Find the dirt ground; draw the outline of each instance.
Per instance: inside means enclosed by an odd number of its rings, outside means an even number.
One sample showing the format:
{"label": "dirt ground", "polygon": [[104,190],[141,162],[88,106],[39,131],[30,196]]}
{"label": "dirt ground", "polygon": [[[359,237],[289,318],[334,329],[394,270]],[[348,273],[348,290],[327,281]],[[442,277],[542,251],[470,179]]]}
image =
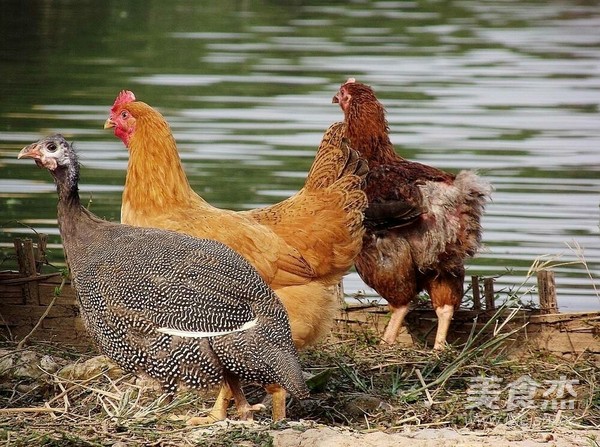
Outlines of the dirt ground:
{"label": "dirt ground", "polygon": [[527,431],[520,429],[510,429],[505,426],[499,426],[490,431],[472,431],[461,429],[437,428],[430,428],[411,430],[400,433],[389,434],[379,431],[375,431],[368,433],[357,433],[330,427],[314,428],[301,432],[290,429],[272,433],[274,446],[281,447],[298,447],[303,446],[326,447],[421,447],[486,446],[528,447],[541,446],[569,447],[580,446],[600,446],[600,430],[569,430],[565,428],[558,428],[551,431]]}
{"label": "dirt ground", "polygon": [[189,441],[205,446],[225,445],[291,447],[464,447],[471,446],[534,447],[538,446],[559,447],[594,447],[600,445],[600,430],[571,429],[564,427],[556,427],[547,430],[527,429],[500,425],[490,430],[472,431],[474,430],[447,428],[407,428],[403,431],[389,434],[379,430],[356,431],[347,428],[326,426],[309,422],[289,422],[287,428],[274,430],[255,424],[250,425],[232,421],[224,421],[212,427],[194,430],[190,434]]}

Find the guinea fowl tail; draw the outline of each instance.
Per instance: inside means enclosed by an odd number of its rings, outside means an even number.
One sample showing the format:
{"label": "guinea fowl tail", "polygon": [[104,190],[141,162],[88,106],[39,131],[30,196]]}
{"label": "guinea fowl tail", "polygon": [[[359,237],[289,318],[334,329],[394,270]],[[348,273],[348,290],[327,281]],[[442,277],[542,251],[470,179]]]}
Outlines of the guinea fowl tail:
{"label": "guinea fowl tail", "polygon": [[300,365],[297,359],[297,354],[295,355],[286,352],[278,356],[279,360],[275,366],[276,372],[280,376],[279,383],[285,389],[293,396],[298,399],[305,399],[309,397],[309,390],[304,379]]}

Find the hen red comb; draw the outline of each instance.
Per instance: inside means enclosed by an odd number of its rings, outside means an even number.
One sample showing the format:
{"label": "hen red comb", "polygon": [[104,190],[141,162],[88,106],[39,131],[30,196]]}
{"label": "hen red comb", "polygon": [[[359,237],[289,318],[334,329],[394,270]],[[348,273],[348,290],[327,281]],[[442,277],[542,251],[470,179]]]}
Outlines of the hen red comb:
{"label": "hen red comb", "polygon": [[119,94],[115,100],[112,109],[111,107],[111,111],[113,111],[117,109],[117,107],[127,104],[136,100],[135,96],[132,91],[124,90],[119,93]]}
{"label": "hen red comb", "polygon": [[345,83],[345,84],[354,83],[356,82],[356,79],[354,78],[348,78],[348,79]]}

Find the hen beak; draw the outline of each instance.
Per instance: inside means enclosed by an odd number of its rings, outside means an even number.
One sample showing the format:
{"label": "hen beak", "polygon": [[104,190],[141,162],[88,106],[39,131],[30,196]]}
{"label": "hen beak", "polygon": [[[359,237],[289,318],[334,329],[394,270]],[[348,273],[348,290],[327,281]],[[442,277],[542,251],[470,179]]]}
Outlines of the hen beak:
{"label": "hen beak", "polygon": [[104,125],[104,129],[107,129],[114,128],[116,125],[112,120],[111,118],[108,118],[105,123]]}
{"label": "hen beak", "polygon": [[333,96],[332,101],[332,103],[340,103],[339,95],[339,91],[337,94]]}
{"label": "hen beak", "polygon": [[40,149],[38,143],[34,143],[32,144],[27,146],[22,149],[19,153],[17,157],[18,159],[27,158],[40,159],[41,157]]}

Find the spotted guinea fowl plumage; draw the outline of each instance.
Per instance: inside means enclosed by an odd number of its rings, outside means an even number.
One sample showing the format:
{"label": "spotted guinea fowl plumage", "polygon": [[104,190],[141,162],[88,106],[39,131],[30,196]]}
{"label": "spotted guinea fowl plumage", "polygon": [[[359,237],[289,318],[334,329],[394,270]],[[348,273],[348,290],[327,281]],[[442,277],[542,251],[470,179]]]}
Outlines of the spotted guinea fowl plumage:
{"label": "spotted guinea fowl plumage", "polygon": [[142,372],[159,381],[167,392],[173,393],[181,383],[191,387],[203,387],[218,384],[224,379],[239,395],[238,408],[246,404],[237,383],[238,379],[263,385],[278,384],[300,399],[307,397],[308,391],[303,380],[285,309],[274,293],[247,261],[223,244],[210,240],[199,239],[170,231],[121,225],[100,219],[81,206],[78,193],[79,164],[73,147],[60,135],[54,135],[24,148],[18,156],[32,158],[52,173],[59,193],[58,220],[66,256],[86,327],[101,351],[127,371],[138,373]]}

